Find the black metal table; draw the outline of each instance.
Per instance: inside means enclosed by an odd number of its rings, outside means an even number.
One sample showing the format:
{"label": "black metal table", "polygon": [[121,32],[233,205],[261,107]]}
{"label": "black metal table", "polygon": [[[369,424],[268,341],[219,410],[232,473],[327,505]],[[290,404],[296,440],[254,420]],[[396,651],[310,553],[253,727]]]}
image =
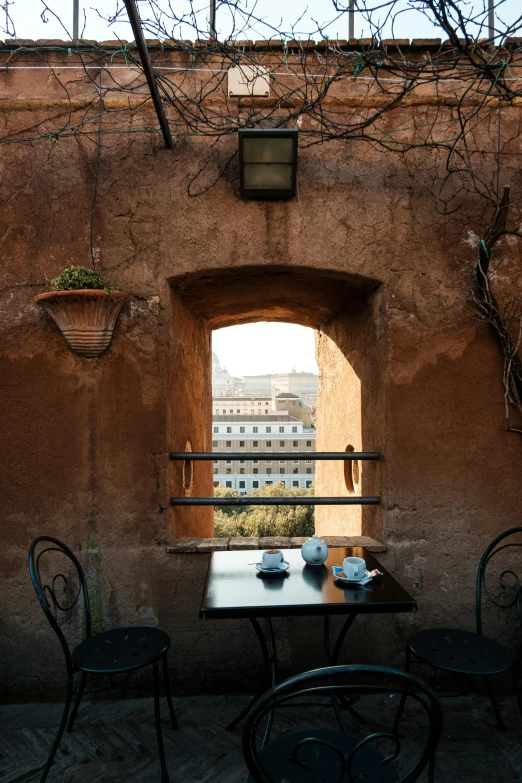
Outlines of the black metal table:
{"label": "black metal table", "polygon": [[[285,616],[324,616],[324,666],[337,665],[342,645],[347,633],[357,614],[370,613],[392,613],[414,611],[418,608],[414,599],[379,562],[372,553],[361,547],[348,548],[330,548],[327,561],[323,566],[309,566],[303,561],[300,549],[283,549],[284,557],[291,565],[285,575],[268,576],[260,575],[252,564],[261,560],[262,550],[248,550],[215,552],[211,555],[200,613],[200,617],[210,619],[249,619],[260,643],[264,664],[262,685],[249,704],[227,727],[230,731],[239,723],[262,692],[276,683],[277,652],[271,618]],[[365,586],[349,585],[334,579],[331,565],[341,565],[346,556],[364,557],[369,570],[378,569],[383,574]],[[349,615],[340,631],[332,651],[330,641],[330,619],[331,615]],[[266,618],[266,638],[257,619]],[[263,743],[268,739],[271,723],[269,719]],[[335,704],[339,722],[343,722],[338,708]]]}

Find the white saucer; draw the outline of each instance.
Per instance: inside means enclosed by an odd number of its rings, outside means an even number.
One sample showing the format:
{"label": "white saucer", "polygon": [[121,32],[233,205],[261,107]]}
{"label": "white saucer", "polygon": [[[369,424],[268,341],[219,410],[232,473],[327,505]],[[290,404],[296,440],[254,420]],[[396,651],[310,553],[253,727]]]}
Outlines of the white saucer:
{"label": "white saucer", "polygon": [[255,566],[257,570],[261,573],[268,574],[272,575],[286,572],[290,566],[289,562],[283,559],[281,566],[276,568],[267,568],[263,567],[262,563],[256,563]]}
{"label": "white saucer", "polygon": [[338,566],[332,566],[332,569],[334,577],[344,582],[353,584],[364,585],[370,582],[373,578],[367,570],[366,575],[360,578],[350,578],[345,576],[344,573],[343,568]]}

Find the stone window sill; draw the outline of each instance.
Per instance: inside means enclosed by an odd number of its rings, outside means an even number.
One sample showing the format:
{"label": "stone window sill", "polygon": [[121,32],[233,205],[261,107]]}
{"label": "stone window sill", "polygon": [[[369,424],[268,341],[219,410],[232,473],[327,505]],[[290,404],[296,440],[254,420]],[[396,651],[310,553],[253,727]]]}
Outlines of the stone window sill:
{"label": "stone window sill", "polygon": [[[267,537],[263,538],[251,537],[224,537],[222,538],[187,538],[173,540],[167,544],[167,553],[207,553],[215,551],[255,550],[271,548],[300,548],[307,538],[303,537]],[[365,536],[323,536],[322,540],[330,547],[354,547],[358,546],[365,547],[368,551],[378,553],[386,552],[386,546],[371,537]]]}

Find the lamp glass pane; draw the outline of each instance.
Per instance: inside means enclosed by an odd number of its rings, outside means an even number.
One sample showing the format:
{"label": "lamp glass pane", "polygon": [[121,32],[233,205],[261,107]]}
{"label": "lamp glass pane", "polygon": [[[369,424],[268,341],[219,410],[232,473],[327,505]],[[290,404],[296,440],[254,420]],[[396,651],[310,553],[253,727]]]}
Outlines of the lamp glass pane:
{"label": "lamp glass pane", "polygon": [[256,164],[249,164],[244,166],[244,188],[247,190],[292,190],[292,166],[285,164]]}
{"label": "lamp glass pane", "polygon": [[287,137],[280,138],[267,136],[266,138],[261,137],[247,138],[243,138],[243,159],[245,163],[292,163],[293,159],[293,149],[294,142],[292,138]]}

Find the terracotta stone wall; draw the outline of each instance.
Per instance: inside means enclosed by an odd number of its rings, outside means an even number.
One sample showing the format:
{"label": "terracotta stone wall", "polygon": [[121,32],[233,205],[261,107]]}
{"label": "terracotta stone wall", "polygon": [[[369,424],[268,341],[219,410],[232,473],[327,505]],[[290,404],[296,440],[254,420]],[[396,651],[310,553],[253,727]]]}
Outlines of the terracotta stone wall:
{"label": "terracotta stone wall", "polygon": [[[381,507],[318,512],[318,530],[329,534],[359,532],[383,539],[389,551],[381,558],[419,602],[417,615],[361,618],[365,644],[345,659],[400,664],[405,637],[415,628],[440,623],[471,625],[475,566],[482,549],[497,532],[520,521],[519,503],[522,439],[504,431],[502,360],[485,325],[476,317],[471,297],[477,208],[473,203],[449,220],[433,210],[433,170],[405,166],[390,156],[333,143],[300,153],[298,197],[290,202],[249,202],[238,199],[238,171],[235,162],[205,195],[191,199],[186,186],[208,154],[208,141],[183,136],[169,152],[150,134],[115,136],[99,153],[88,139],[6,147],[0,226],[2,262],[0,274],[2,498],[0,564],[0,686],[5,699],[58,697],[62,660],[29,584],[25,552],[34,536],[46,533],[62,538],[85,559],[100,625],[150,623],[164,627],[173,638],[172,664],[178,690],[248,690],[256,641],[245,622],[203,622],[197,618],[208,556],[165,554],[166,540],[195,526],[202,536],[212,530],[209,512],[173,512],[167,498],[180,492],[210,493],[212,468],[196,465],[191,488],[184,485],[183,466],[168,464],[169,449],[208,449],[210,434],[210,330],[219,326],[258,320],[287,320],[317,328],[321,381],[317,448],[343,451],[347,445],[383,453],[382,463],[362,466],[361,492],[382,497]],[[89,265],[91,224],[95,257],[109,281],[132,295],[120,316],[110,350],[95,360],[72,354],[56,327],[33,301],[50,279],[71,263]],[[0,108],[2,128],[28,129],[54,111],[62,93],[53,81],[19,71],[1,77],[11,103]],[[283,674],[321,663],[320,620],[277,622]],[[318,493],[347,493],[341,466],[318,471]],[[235,148],[231,137],[212,161],[210,180]],[[131,125],[153,117],[145,108],[126,117]],[[519,109],[504,110],[516,128]],[[94,173],[98,164],[97,195],[93,206]]]}
{"label": "terracotta stone wall", "polygon": [[[211,451],[212,401],[208,391],[211,384],[211,333],[202,320],[197,317],[172,286],[171,290],[170,383],[167,398],[167,434],[170,451]],[[170,496],[209,496],[213,495],[212,463],[169,460],[167,488]],[[170,510],[169,538],[208,537],[213,535],[213,507],[177,507]]]}
{"label": "terracotta stone wall", "polygon": [[[341,312],[322,326],[317,343],[317,352],[321,373],[317,426],[317,450],[358,451],[376,451],[382,454],[380,461],[358,461],[359,485],[352,487],[345,477],[352,467],[344,462],[316,462],[316,484],[322,494],[335,496],[340,495],[382,496],[386,473],[387,443],[385,431],[386,323],[385,317],[386,295],[384,285],[358,300],[348,312]],[[319,534],[332,535],[340,534],[351,535],[366,534],[381,540],[385,538],[385,504],[378,506],[361,506],[317,507],[316,512],[316,528]]]}

